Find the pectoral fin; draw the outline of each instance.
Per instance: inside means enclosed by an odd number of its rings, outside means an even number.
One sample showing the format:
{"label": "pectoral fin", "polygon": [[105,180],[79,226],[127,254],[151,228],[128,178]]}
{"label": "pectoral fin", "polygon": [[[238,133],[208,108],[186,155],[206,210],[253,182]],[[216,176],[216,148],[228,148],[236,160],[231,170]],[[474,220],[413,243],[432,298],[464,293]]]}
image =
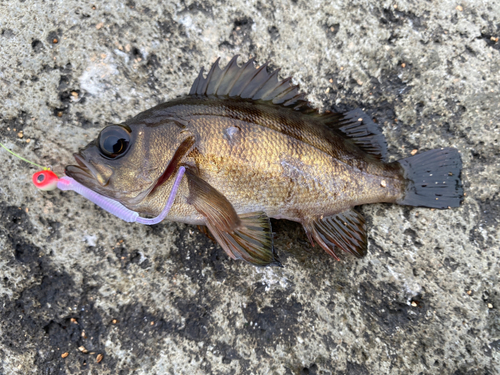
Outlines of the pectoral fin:
{"label": "pectoral fin", "polygon": [[357,211],[352,209],[338,214],[323,218],[312,220],[303,225],[309,238],[315,241],[328,253],[338,260],[339,259],[333,250],[335,246],[360,258],[366,255],[367,249],[367,240],[365,222],[364,217]]}
{"label": "pectoral fin", "polygon": [[240,215],[236,213],[232,205],[223,195],[193,172],[188,170],[185,174],[188,178],[189,192],[188,202],[205,217],[206,224],[213,236],[230,257],[234,259],[241,259],[258,266],[274,265],[281,266],[273,247],[272,233],[270,221],[266,214],[262,212],[257,212]]}

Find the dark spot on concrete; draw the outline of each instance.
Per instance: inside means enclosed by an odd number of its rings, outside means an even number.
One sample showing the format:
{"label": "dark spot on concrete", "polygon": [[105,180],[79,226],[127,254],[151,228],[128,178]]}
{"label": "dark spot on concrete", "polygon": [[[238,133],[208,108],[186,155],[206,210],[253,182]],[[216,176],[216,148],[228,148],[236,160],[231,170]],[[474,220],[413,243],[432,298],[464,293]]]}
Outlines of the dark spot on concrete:
{"label": "dark spot on concrete", "polygon": [[241,360],[242,358],[235,349],[226,343],[224,342],[217,342],[215,350],[222,355],[222,363],[227,364],[231,363],[234,360]]}
{"label": "dark spot on concrete", "polygon": [[140,50],[136,47],[132,47],[130,53],[131,57],[133,60],[138,59],[143,59],[143,56]]}
{"label": "dark spot on concrete", "polygon": [[369,375],[370,373],[365,366],[364,366],[360,364],[349,361],[347,361],[347,370],[345,374],[348,375]]}
{"label": "dark spot on concrete", "polygon": [[224,280],[227,276],[227,263],[232,261],[219,246],[212,241],[199,231],[196,227],[190,226],[183,226],[175,243],[178,250],[172,250],[170,255],[178,266],[178,269],[187,274],[193,282],[203,286],[209,274],[206,269],[204,276],[201,271],[208,266],[212,277],[218,280]]}
{"label": "dark spot on concrete", "polygon": [[170,14],[166,14],[166,19],[162,21],[158,21],[158,25],[161,35],[165,38],[169,38],[171,37],[173,33],[181,33],[183,29],[183,28],[180,24],[173,20]]}
{"label": "dark spot on concrete", "polygon": [[491,348],[497,351],[500,351],[500,340],[496,340],[491,342],[490,341],[489,345]]}
{"label": "dark spot on concrete", "polygon": [[14,32],[10,29],[3,29],[1,33],[1,37],[2,36],[9,39],[13,37],[14,36]]}
{"label": "dark spot on concrete", "polygon": [[381,329],[389,334],[395,333],[397,329],[405,327],[411,324],[415,325],[417,321],[425,318],[426,311],[430,308],[424,301],[421,295],[412,296],[412,300],[417,303],[417,307],[412,306],[406,301],[402,301],[399,296],[398,289],[393,284],[387,283],[381,283],[379,288],[369,282],[362,282],[359,286],[360,298],[362,309],[369,320],[374,320]]}
{"label": "dark spot on concrete", "polygon": [[443,261],[444,266],[448,268],[451,272],[454,272],[459,266],[460,265],[454,258],[450,257],[446,257]]}
{"label": "dark spot on concrete", "polygon": [[162,66],[160,60],[160,59],[156,54],[152,53],[148,55],[146,66],[152,72],[154,72]]}
{"label": "dark spot on concrete", "polygon": [[493,34],[489,32],[482,32],[481,35],[481,39],[483,39],[489,47],[494,48],[492,49],[500,50],[500,38],[499,40],[500,32],[500,26],[495,33],[496,34]]}
{"label": "dark spot on concrete", "polygon": [[47,40],[48,44],[54,46],[58,45],[61,41],[62,35],[62,30],[60,29],[55,30],[50,32],[49,33],[46,40]]}
{"label": "dark spot on concrete", "polygon": [[317,375],[319,374],[318,370],[318,366],[315,364],[313,364],[308,367],[305,367],[300,370],[299,374],[302,375]]}
{"label": "dark spot on concrete", "polygon": [[26,208],[24,205],[20,207],[12,206],[7,205],[5,202],[0,202],[0,219],[3,223],[4,227],[10,235],[18,235],[24,233],[30,235],[35,233],[35,229],[32,224],[30,220],[28,215],[25,210]]}
{"label": "dark spot on concrete", "polygon": [[[3,124],[0,128],[0,133],[4,140],[8,138],[14,140],[18,139],[17,133],[25,129],[24,128],[28,122],[29,114],[24,111],[20,111],[17,116],[10,118],[2,118],[2,115],[0,113],[0,119]],[[22,142],[17,142],[16,145],[18,147],[26,147],[28,143]],[[0,207],[5,206],[5,203],[0,202]],[[6,129],[10,127],[10,131]]]}
{"label": "dark spot on concrete", "polygon": [[254,22],[251,18],[247,17],[243,17],[235,19],[233,28],[230,35],[228,43],[232,46],[240,46],[244,44],[249,45],[252,49],[252,26]]}
{"label": "dark spot on concrete", "polygon": [[92,122],[88,119],[80,112],[76,112],[75,114],[76,118],[76,122],[79,123],[82,128],[86,129],[93,128],[97,128],[101,127],[100,123],[96,121],[97,122]]}
{"label": "dark spot on concrete", "polygon": [[225,41],[221,43],[220,42],[219,46],[218,46],[221,51],[229,51],[233,49],[234,49],[234,45],[232,44],[228,41]]}
{"label": "dark spot on concrete", "polygon": [[22,263],[26,263],[31,262],[39,257],[40,252],[40,248],[37,247],[25,241],[19,236],[14,236],[8,235],[8,239],[12,246],[14,252],[14,256],[16,260]]}
{"label": "dark spot on concrete", "polygon": [[[303,309],[302,304],[293,297],[287,299],[283,292],[276,290],[273,294],[273,307],[267,306],[261,306],[257,300],[250,302],[243,310],[243,314],[248,322],[243,330],[245,334],[254,338],[258,344],[259,347],[264,346],[274,346],[279,342],[289,342],[295,338],[295,326],[298,325],[298,317]],[[259,284],[255,293],[258,294],[258,290]]]}
{"label": "dark spot on concrete", "polygon": [[130,254],[130,262],[137,265],[141,268],[145,270],[151,267],[151,263],[149,259],[145,257],[143,253],[140,250],[136,249],[137,250],[133,250]]}
{"label": "dark spot on concrete", "polygon": [[31,44],[32,48],[35,53],[40,53],[43,49],[44,48],[43,43],[39,40],[33,40]]}
{"label": "dark spot on concrete", "polygon": [[238,34],[248,34],[251,32],[254,22],[251,18],[247,17],[243,17],[235,20],[234,23],[233,31],[237,33]]}
{"label": "dark spot on concrete", "polygon": [[423,245],[419,239],[418,240],[419,236],[413,229],[409,228],[407,228],[404,232],[404,234],[410,236],[414,245],[419,248],[421,248]]}
{"label": "dark spot on concrete", "polygon": [[332,39],[335,38],[338,33],[340,28],[340,24],[338,23],[334,23],[336,24],[325,24],[323,27],[325,31],[327,37]]}
{"label": "dark spot on concrete", "polygon": [[206,340],[209,336],[209,329],[211,328],[209,311],[213,308],[213,306],[201,305],[179,298],[174,302],[185,319],[184,328],[180,331],[181,335],[191,340],[198,341]]}
{"label": "dark spot on concrete", "polygon": [[481,220],[479,225],[484,226],[493,227],[497,225],[497,220],[500,216],[500,196],[498,193],[491,199],[485,199],[484,201],[478,200],[478,202],[480,209]]}
{"label": "dark spot on concrete", "polygon": [[380,20],[381,25],[390,25],[391,29],[394,25],[401,26],[403,25],[403,19],[399,15],[397,11],[396,13],[393,9],[389,8],[387,9],[383,9]]}
{"label": "dark spot on concrete", "polygon": [[271,26],[273,27],[268,28],[268,31],[270,35],[272,41],[279,39],[280,35],[279,31],[276,26]]}
{"label": "dark spot on concrete", "polygon": [[213,16],[213,10],[211,5],[207,2],[194,2],[184,8],[179,14],[188,13],[194,14],[201,13],[202,13],[209,16]]}

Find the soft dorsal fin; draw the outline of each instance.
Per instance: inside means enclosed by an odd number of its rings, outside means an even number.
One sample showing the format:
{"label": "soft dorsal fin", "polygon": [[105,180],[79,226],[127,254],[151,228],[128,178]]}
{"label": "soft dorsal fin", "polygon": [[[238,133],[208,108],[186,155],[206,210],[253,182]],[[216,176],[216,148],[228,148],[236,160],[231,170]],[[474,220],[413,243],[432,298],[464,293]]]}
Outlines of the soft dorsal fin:
{"label": "soft dorsal fin", "polygon": [[373,122],[373,120],[365,113],[360,109],[356,109],[345,113],[330,113],[325,114],[325,124],[337,130],[341,131],[344,135],[353,140],[355,144],[366,152],[382,160],[385,159],[387,152],[387,144],[385,138],[379,125]]}
{"label": "soft dorsal fin", "polygon": [[305,98],[305,93],[299,93],[299,85],[293,85],[290,77],[280,81],[278,77],[279,69],[269,73],[267,69],[267,62],[256,69],[253,58],[247,61],[243,66],[239,67],[237,63],[238,54],[231,59],[231,60],[222,70],[219,65],[220,58],[212,65],[206,77],[202,68],[191,88],[189,95],[226,97],[265,101],[299,111],[308,114],[314,114],[318,120],[327,126],[336,130],[354,142],[358,147],[380,159],[384,159],[387,152],[387,145],[379,126],[372,121],[364,112],[359,109],[344,113],[327,113],[319,114],[317,109],[313,108]]}
{"label": "soft dorsal fin", "polygon": [[267,63],[262,65],[258,68],[254,67],[254,59],[252,58],[241,67],[238,67],[237,61],[238,55],[235,55],[223,70],[220,68],[219,63],[220,58],[213,64],[208,73],[205,79],[203,67],[191,88],[189,95],[195,95],[239,97],[245,99],[268,101],[298,110],[309,111],[314,110],[304,98],[305,94],[299,92],[299,86],[291,84],[291,78],[287,78],[279,82],[278,77],[279,69],[272,72],[267,72]]}

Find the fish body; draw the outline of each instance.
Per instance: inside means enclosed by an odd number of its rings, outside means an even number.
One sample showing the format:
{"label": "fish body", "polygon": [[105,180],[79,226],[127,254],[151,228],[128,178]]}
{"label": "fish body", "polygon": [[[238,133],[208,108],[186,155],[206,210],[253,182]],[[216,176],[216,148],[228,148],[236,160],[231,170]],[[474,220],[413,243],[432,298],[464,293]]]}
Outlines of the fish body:
{"label": "fish body", "polygon": [[156,216],[162,211],[171,192],[176,170],[183,165],[186,169],[186,177],[182,179],[167,219],[198,225],[207,225],[213,235],[229,256],[258,265],[279,264],[272,243],[272,233],[269,218],[293,220],[302,223],[312,243],[316,242],[335,258],[335,246],[360,257],[366,254],[367,243],[364,219],[353,207],[364,204],[383,202],[442,208],[460,205],[463,193],[460,178],[461,160],[456,149],[434,150],[389,164],[384,161],[386,150],[385,140],[378,126],[360,110],[343,113],[319,113],[311,107],[289,80],[277,81],[277,72],[268,73],[265,66],[255,69],[251,60],[239,68],[235,58],[222,70],[216,61],[205,79],[202,69],[189,95],[154,107],[121,124],[105,128],[97,139],[75,156],[79,166],[67,166],[67,174],[79,182],[141,214]]}
{"label": "fish body", "polygon": [[[355,205],[378,202],[393,202],[402,192],[402,173],[398,165],[384,163],[348,143],[338,134],[326,128],[319,132],[314,132],[318,126],[313,117],[286,109],[261,103],[228,99],[187,97],[173,103],[153,108],[150,113],[163,113],[167,116],[180,115],[186,124],[185,132],[194,136],[193,150],[185,155],[180,163],[195,166],[203,179],[226,197],[238,213],[262,211],[272,218],[301,221],[311,216],[328,216],[345,210]],[[174,205],[167,219],[193,224],[204,224],[204,217],[190,205],[186,203],[189,192],[186,184],[178,197],[178,204]],[[162,188],[139,204],[129,208],[152,215],[160,212],[170,191],[170,184],[165,184]],[[282,118],[286,118],[290,124],[297,123],[301,139],[276,129],[284,126]],[[386,180],[386,187],[381,186],[381,180]],[[136,120],[132,120],[129,125],[137,124]]]}

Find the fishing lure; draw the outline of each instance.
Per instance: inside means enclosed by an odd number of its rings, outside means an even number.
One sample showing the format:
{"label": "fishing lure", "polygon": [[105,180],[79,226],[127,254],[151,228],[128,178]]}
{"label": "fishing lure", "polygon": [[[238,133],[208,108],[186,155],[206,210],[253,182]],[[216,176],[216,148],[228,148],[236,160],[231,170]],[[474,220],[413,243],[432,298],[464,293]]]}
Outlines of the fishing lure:
{"label": "fishing lure", "polygon": [[58,178],[55,173],[49,170],[45,170],[37,172],[33,175],[33,182],[38,189],[46,191],[58,188],[63,191],[71,190],[81,195],[106,211],[127,222],[136,222],[140,224],[151,225],[159,223],[165,219],[174,202],[176,194],[182,178],[185,172],[185,167],[180,167],[170,194],[167,203],[161,213],[156,218],[142,218],[138,213],[127,208],[120,203],[114,200],[101,195],[97,193],[77,182],[72,178],[65,176]]}
{"label": "fishing lure", "polygon": [[151,225],[157,224],[164,220],[173,204],[182,178],[185,172],[185,167],[181,166],[178,171],[171,191],[169,197],[165,206],[161,213],[155,218],[142,218],[138,213],[127,208],[120,203],[114,200],[101,195],[80,184],[72,178],[65,176],[59,178],[50,168],[39,165],[24,158],[10,150],[7,147],[0,143],[8,152],[24,161],[43,169],[33,174],[32,179],[33,184],[40,190],[45,191],[49,191],[58,188],[63,191],[71,190],[81,195],[106,211],[127,222],[136,222],[140,224]]}

